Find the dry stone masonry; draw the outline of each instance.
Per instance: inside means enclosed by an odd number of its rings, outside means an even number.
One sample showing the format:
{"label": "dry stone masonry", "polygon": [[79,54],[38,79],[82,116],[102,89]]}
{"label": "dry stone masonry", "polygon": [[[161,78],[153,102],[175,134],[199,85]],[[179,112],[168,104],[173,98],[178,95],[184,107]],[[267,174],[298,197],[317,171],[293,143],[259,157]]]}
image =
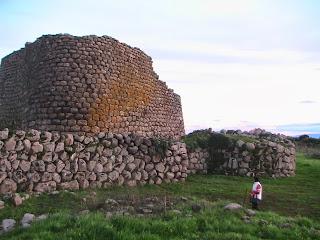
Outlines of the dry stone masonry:
{"label": "dry stone masonry", "polygon": [[18,129],[34,129],[52,131],[94,134],[99,132],[134,133],[148,137],[155,136],[178,139],[184,135],[184,129],[180,97],[167,87],[165,83],[159,80],[152,67],[152,59],[139,49],[131,47],[108,36],[89,36],[79,37],[58,34],[60,35],[44,35],[32,43],[28,43],[23,49],[16,51],[2,59],[0,71],[0,128],[12,126]]}
{"label": "dry stone masonry", "polygon": [[123,185],[132,186],[148,184],[160,184],[164,182],[173,182],[184,181],[189,174],[196,173],[207,173],[213,162],[217,163],[214,170],[221,171],[226,174],[251,176],[255,174],[281,177],[294,175],[295,165],[295,148],[291,141],[284,138],[265,138],[256,137],[254,142],[235,141],[228,149],[215,149],[214,153],[220,153],[221,159],[215,159],[209,149],[188,150],[185,143],[176,141],[168,142],[167,146],[159,143],[159,139],[145,137],[134,134],[116,134],[101,132],[93,136],[88,136],[77,134],[31,130],[27,131],[20,130],[12,131],[5,129],[0,132],[0,194],[25,191],[50,192],[61,189],[82,189],[100,187],[107,187],[113,185]]}
{"label": "dry stone masonry", "polygon": [[207,173],[207,161],[209,160],[210,156],[210,155],[207,149],[204,149],[198,148],[194,150],[186,148],[188,149],[188,156],[189,160],[188,169],[187,173],[190,174],[200,173],[205,174]]}
{"label": "dry stone masonry", "polygon": [[5,194],[20,191],[50,192],[59,189],[85,189],[89,187],[106,187],[112,185],[124,185],[133,186],[147,184],[160,184],[164,182],[171,182],[184,181],[187,176],[189,162],[185,143],[173,142],[164,149],[159,147],[156,140],[132,134],[114,134],[101,132],[94,136],[88,136],[72,134],[60,134],[56,132],[51,132],[32,130],[26,131],[18,130],[14,132],[5,129],[0,132],[0,193]]}
{"label": "dry stone masonry", "polygon": [[247,176],[262,175],[274,177],[286,177],[295,175],[296,163],[296,152],[295,145],[287,136],[279,134],[276,135],[261,129],[256,129],[249,132],[233,131],[222,131],[221,133],[225,136],[230,139],[229,145],[227,147],[214,149],[206,148],[198,148],[194,150],[189,150],[188,155],[190,160],[189,169],[191,173],[199,172],[206,173],[207,171],[223,173],[227,175],[236,175]]}

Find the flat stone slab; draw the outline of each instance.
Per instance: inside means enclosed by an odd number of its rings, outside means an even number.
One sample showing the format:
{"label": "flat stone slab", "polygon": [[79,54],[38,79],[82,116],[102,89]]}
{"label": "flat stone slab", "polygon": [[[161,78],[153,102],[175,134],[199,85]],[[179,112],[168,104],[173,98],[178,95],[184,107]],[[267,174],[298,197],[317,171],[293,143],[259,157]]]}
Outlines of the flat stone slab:
{"label": "flat stone slab", "polygon": [[236,203],[231,203],[227,204],[225,207],[224,205],[224,209],[233,211],[234,210],[242,209],[242,206],[240,204]]}

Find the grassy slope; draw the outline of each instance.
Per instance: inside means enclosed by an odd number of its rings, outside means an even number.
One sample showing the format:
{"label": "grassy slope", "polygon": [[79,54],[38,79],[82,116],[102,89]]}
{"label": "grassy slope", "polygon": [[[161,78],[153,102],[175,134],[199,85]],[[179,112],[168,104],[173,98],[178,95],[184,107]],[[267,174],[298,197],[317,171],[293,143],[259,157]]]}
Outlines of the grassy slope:
{"label": "grassy slope", "polygon": [[[244,212],[229,213],[222,210],[222,206],[226,200],[242,203],[246,192],[251,186],[251,178],[219,176],[204,176],[198,175],[189,177],[187,182],[176,184],[166,184],[159,186],[147,186],[129,189],[122,187],[118,187],[96,191],[96,195],[91,192],[80,191],[73,194],[67,193],[51,196],[45,195],[25,201],[22,206],[15,208],[10,206],[0,211],[0,219],[11,217],[18,219],[26,212],[37,213],[57,213],[47,220],[34,224],[30,229],[18,229],[2,237],[6,239],[200,239],[320,239],[320,161],[305,158],[299,154],[297,165],[297,176],[283,179],[262,179],[264,190],[264,199],[261,212],[251,220],[252,224],[246,224],[240,219]],[[138,219],[134,217],[117,217],[107,221],[101,213],[93,213],[79,218],[72,215],[83,209],[89,209],[93,211],[99,208],[106,198],[112,198],[124,196],[128,198],[140,198],[151,195],[161,198],[165,195],[169,196],[187,196],[194,201],[206,206],[205,210],[198,214],[187,217],[191,212],[190,204],[182,204],[176,207],[182,211],[182,216],[171,213],[159,216]],[[284,223],[288,223],[293,226],[287,229],[279,226]],[[261,219],[267,220],[268,225],[259,224]],[[282,215],[295,217],[283,217],[269,211],[277,212]],[[87,201],[82,201],[82,197],[86,197]]]}

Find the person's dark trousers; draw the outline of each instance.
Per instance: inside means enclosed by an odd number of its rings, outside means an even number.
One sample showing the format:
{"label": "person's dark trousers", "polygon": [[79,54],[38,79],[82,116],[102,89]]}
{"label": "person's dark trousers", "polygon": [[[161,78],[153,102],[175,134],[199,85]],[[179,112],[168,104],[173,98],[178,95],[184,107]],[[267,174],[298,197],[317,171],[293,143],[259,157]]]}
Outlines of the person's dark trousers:
{"label": "person's dark trousers", "polygon": [[253,199],[252,200],[252,209],[257,210],[259,210],[258,206],[260,201],[261,200],[255,198]]}
{"label": "person's dark trousers", "polygon": [[258,210],[258,203],[256,202],[254,203],[252,203],[252,209],[257,210]]}

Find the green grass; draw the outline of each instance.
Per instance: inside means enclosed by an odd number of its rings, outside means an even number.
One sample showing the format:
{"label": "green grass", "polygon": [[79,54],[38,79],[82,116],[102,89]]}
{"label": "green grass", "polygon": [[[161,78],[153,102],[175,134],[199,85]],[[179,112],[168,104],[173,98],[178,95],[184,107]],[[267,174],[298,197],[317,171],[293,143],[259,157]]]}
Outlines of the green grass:
{"label": "green grass", "polygon": [[[246,195],[252,184],[252,179],[244,177],[213,175],[199,175],[189,176],[185,183],[154,185],[148,185],[136,188],[116,187],[105,189],[82,191],[78,191],[74,193],[62,192],[57,195],[43,195],[26,200],[21,206],[16,208],[7,202],[5,208],[0,211],[0,220],[7,218],[14,218],[19,221],[25,212],[37,214],[50,213],[50,217],[46,221],[37,222],[27,229],[17,229],[10,233],[0,237],[0,239],[320,239],[320,160],[306,158],[302,155],[297,156],[297,173],[294,177],[278,179],[262,178],[264,193],[260,211],[255,217],[251,218],[251,223],[247,224],[240,218],[244,215],[243,211],[232,213],[223,210],[222,206],[227,202],[245,203],[245,207],[250,207]],[[191,200],[187,202],[178,201],[174,208],[182,211],[181,215],[168,212],[149,217],[139,218],[135,216],[105,218],[100,210],[106,198],[122,198],[136,201],[150,196],[157,196],[160,202],[163,197],[178,199],[182,195]],[[191,212],[191,206],[195,202],[204,207],[201,212],[196,214]],[[79,211],[90,208],[91,214],[84,216],[77,216]],[[292,227],[287,228],[281,227],[285,222]],[[266,225],[260,223],[262,219],[267,221]]]}
{"label": "green grass", "polygon": [[[26,239],[71,239],[158,239],[263,239],[320,239],[320,225],[304,217],[288,218],[282,217],[274,213],[266,212],[262,212],[251,218],[251,223],[244,223],[240,216],[246,215],[244,211],[230,212],[223,209],[223,203],[220,202],[215,205],[209,207],[200,213],[192,216],[183,215],[167,214],[151,218],[121,217],[114,217],[110,219],[106,219],[101,213],[94,213],[78,217],[63,213],[52,215],[49,219],[33,224],[29,229],[18,229],[6,235],[5,239],[19,240]],[[283,227],[284,224],[289,224],[288,228]]]}

